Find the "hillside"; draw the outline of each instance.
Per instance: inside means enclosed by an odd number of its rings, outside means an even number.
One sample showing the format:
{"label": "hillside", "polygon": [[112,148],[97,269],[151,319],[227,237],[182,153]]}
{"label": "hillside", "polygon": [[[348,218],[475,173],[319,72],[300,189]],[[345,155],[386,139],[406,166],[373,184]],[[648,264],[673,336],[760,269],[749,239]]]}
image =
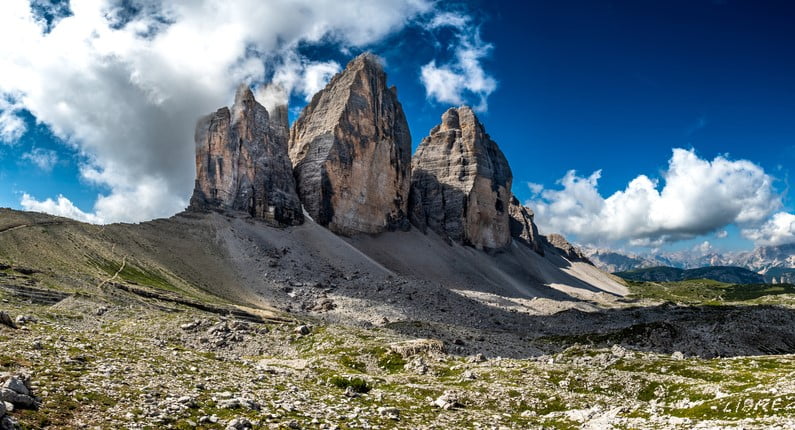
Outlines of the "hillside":
{"label": "hillside", "polygon": [[[415,319],[477,326],[490,311],[483,307],[487,297],[504,297],[507,302],[539,298],[609,302],[628,292],[621,283],[586,263],[569,261],[551,248],[543,257],[518,242],[506,250],[494,254],[442,241],[433,233],[423,234],[416,231],[384,233],[377,236],[340,237],[309,221],[297,227],[278,228],[238,213],[190,213],[136,225],[123,224],[96,226],[50,216],[0,209],[0,263],[7,267],[23,267],[32,272],[37,285],[62,291],[92,295],[103,294],[119,285],[146,287],[209,303],[228,302],[243,306],[270,309],[275,307],[288,311],[322,316],[326,320],[356,324],[379,323],[383,320]],[[472,314],[463,316],[446,313],[442,309],[470,309]]]}
{"label": "hillside", "polygon": [[763,276],[744,268],[727,266],[712,266],[693,269],[683,269],[672,267],[656,267],[644,268],[620,272],[616,272],[615,275],[627,280],[638,281],[671,282],[681,281],[695,279],[707,279],[722,282],[740,284],[746,284],[765,283],[765,279]]}

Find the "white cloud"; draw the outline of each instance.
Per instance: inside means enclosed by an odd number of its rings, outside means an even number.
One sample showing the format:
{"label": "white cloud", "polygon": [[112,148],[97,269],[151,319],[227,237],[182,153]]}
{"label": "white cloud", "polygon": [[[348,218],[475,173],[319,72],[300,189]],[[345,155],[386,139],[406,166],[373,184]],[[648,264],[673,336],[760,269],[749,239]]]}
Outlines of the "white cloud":
{"label": "white cloud", "polygon": [[20,109],[20,105],[11,101],[10,96],[8,99],[0,94],[0,142],[8,144],[13,144],[26,132],[27,128],[24,120],[17,115],[17,111]]}
{"label": "white cloud", "polygon": [[447,27],[454,28],[457,33],[455,39],[457,43],[454,49],[454,57],[452,61],[440,64],[433,60],[422,67],[420,77],[426,91],[426,97],[437,102],[458,105],[466,103],[473,96],[478,102],[473,108],[478,111],[484,111],[488,110],[487,97],[497,88],[497,81],[484,71],[481,61],[488,56],[493,48],[491,44],[486,43],[481,39],[478,27],[471,25],[470,17],[449,13],[443,13],[435,16],[426,28],[430,30]]}
{"label": "white cloud", "polygon": [[728,231],[726,230],[721,230],[717,232],[716,231],[715,237],[720,239],[728,237]]}
{"label": "white cloud", "polygon": [[32,150],[26,153],[22,154],[21,158],[30,162],[37,166],[41,171],[50,172],[59,161],[56,151],[39,148],[33,148]]}
{"label": "white cloud", "polygon": [[544,189],[543,185],[538,183],[528,182],[527,185],[531,192],[533,197],[535,197],[541,194],[541,193]]}
{"label": "white cloud", "polygon": [[22,195],[21,205],[26,211],[42,212],[74,219],[85,222],[94,223],[102,223],[103,221],[100,217],[82,211],[78,208],[70,201],[62,195],[57,196],[57,202],[49,198],[43,201],[38,201],[26,193]]}
{"label": "white cloud", "polygon": [[771,217],[767,222],[758,227],[754,228],[742,229],[743,236],[753,241],[758,245],[780,245],[784,244],[795,243],[795,214],[784,212],[778,212]]}
{"label": "white cloud", "polygon": [[283,55],[277,68],[268,85],[260,86],[256,91],[255,97],[269,110],[278,105],[286,104],[290,94],[301,94],[306,101],[310,101],[314,94],[323,88],[333,76],[341,70],[341,65],[334,61],[322,62],[312,61],[293,52],[288,52]]}
{"label": "white cloud", "polygon": [[[77,0],[70,2],[71,15],[55,20],[50,28],[25,0],[2,0],[0,8],[0,54],[0,100],[15,100],[14,109],[0,108],[0,138],[13,141],[25,130],[12,110],[24,108],[90,161],[81,168],[82,176],[111,190],[96,202],[94,215],[106,221],[137,221],[171,215],[186,206],[195,175],[193,133],[196,118],[231,102],[235,87],[242,81],[258,83],[279,72],[271,66],[294,54],[299,44],[332,42],[341,47],[358,47],[373,43],[402,28],[421,15],[425,17],[434,5],[430,0],[290,0],[258,1],[197,0],[189,2],[137,1],[138,13],[122,8],[118,0]],[[301,72],[303,79],[300,89],[304,95],[320,85],[335,65],[307,62]],[[40,203],[35,207],[62,209],[61,200],[38,202],[28,198],[27,204]],[[37,2],[47,8],[48,2]]]}
{"label": "white cloud", "polygon": [[702,243],[698,244],[693,247],[693,252],[695,252],[699,253],[703,255],[708,253],[714,249],[709,241],[703,241]]}
{"label": "white cloud", "polygon": [[563,189],[541,191],[541,197],[527,202],[535,211],[540,228],[548,232],[556,231],[576,235],[578,240],[587,242],[628,240],[634,246],[658,246],[664,243],[695,237],[715,231],[730,224],[749,225],[762,223],[781,206],[781,198],[772,187],[773,180],[762,168],[747,160],[731,160],[721,155],[710,161],[699,158],[693,150],[674,149],[667,170],[663,174],[664,183],[660,190],[660,184],[644,175],[637,176],[623,189],[604,199],[597,188],[601,170],[586,178],[577,176],[575,171],[569,171],[559,182]]}

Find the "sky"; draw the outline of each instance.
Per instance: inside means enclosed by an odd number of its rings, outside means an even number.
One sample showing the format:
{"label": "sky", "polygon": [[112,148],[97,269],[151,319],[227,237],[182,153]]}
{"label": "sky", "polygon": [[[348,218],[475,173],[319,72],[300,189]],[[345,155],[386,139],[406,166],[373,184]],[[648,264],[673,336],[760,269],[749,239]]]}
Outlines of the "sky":
{"label": "sky", "polygon": [[541,232],[560,232],[579,244],[639,252],[677,251],[722,252],[795,242],[795,204],[789,194],[789,172],[795,163],[795,7],[792,2],[723,0],[530,1],[522,2],[405,0],[270,0],[163,2],[155,0],[2,0],[0,10],[0,206],[46,212],[96,223],[139,222],[172,215],[186,208],[195,177],[193,131],[197,118],[231,102],[236,85],[247,81],[265,106],[289,99],[291,119],[351,59],[365,50],[378,54],[407,114],[415,148],[449,106],[470,104],[509,160],[513,173],[513,192],[534,211]]}

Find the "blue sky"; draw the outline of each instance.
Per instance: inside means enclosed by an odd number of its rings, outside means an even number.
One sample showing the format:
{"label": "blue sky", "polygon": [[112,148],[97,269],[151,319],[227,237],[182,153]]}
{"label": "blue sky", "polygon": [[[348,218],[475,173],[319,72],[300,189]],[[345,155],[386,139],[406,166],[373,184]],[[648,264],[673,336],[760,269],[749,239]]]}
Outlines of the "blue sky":
{"label": "blue sky", "polygon": [[[313,91],[356,54],[367,49],[381,56],[406,112],[416,147],[448,106],[462,102],[480,107],[479,117],[510,160],[514,175],[514,193],[534,209],[542,229],[561,231],[578,242],[624,249],[687,249],[707,243],[715,250],[730,250],[795,241],[793,203],[788,194],[788,176],[795,160],[795,5],[784,1],[616,1],[440,2],[385,0],[335,7],[333,2],[304,2],[302,13],[272,9],[257,15],[258,2],[239,2],[243,14],[160,9],[155,2],[126,2],[126,8],[72,1],[69,8],[36,1],[41,32],[41,41],[22,48],[5,46],[0,65],[18,74],[0,78],[0,125],[6,127],[0,150],[0,206],[46,210],[89,220],[138,220],[173,214],[187,201],[191,182],[190,133],[194,117],[231,101],[234,84],[243,79],[257,86],[278,75],[291,89],[290,103],[294,117]],[[225,18],[239,26],[240,35],[218,34],[207,40],[174,36],[196,30],[192,23]],[[101,28],[90,49],[60,63],[46,60],[48,50],[68,48],[85,39],[77,26]],[[24,15],[27,1],[11,0],[0,5],[0,16]],[[211,44],[219,38],[229,47],[227,54]],[[31,31],[0,22],[9,31]],[[273,31],[260,29],[274,18]]]}

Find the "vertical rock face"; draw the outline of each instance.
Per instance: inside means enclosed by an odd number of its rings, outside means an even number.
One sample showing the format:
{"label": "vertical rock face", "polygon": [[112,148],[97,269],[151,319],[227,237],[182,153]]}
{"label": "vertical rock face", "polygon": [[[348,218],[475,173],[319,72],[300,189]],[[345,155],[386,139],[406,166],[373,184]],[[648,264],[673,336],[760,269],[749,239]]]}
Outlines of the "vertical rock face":
{"label": "vertical rock face", "polygon": [[411,206],[411,222],[423,231],[430,229],[451,240],[481,249],[485,248],[498,249],[511,243],[509,208],[512,176],[507,160],[469,107],[450,108],[442,117],[442,123],[433,129],[428,137],[424,138],[412,159]]}
{"label": "vertical rock face", "polygon": [[289,130],[286,106],[276,108],[273,116],[260,104],[256,101],[248,86],[242,85],[237,91],[234,104],[231,110],[225,107],[199,120],[195,133],[197,173],[196,183],[189,209],[200,210],[215,208],[245,211],[254,217],[286,225],[299,224],[304,220],[288,154],[288,144]]}
{"label": "vertical rock face", "polygon": [[522,205],[516,196],[512,196],[509,207],[510,225],[511,236],[521,242],[528,246],[541,255],[544,255],[543,246],[543,242],[536,226],[533,221],[534,215],[533,211]]}
{"label": "vertical rock face", "polygon": [[374,233],[408,227],[407,212],[411,162],[411,137],[406,119],[394,89],[387,88],[385,74],[377,58],[370,54],[362,54],[347,65],[346,69],[334,77],[326,87],[315,95],[291,129],[289,154],[293,164],[299,195],[306,210],[316,222],[339,234]]}

